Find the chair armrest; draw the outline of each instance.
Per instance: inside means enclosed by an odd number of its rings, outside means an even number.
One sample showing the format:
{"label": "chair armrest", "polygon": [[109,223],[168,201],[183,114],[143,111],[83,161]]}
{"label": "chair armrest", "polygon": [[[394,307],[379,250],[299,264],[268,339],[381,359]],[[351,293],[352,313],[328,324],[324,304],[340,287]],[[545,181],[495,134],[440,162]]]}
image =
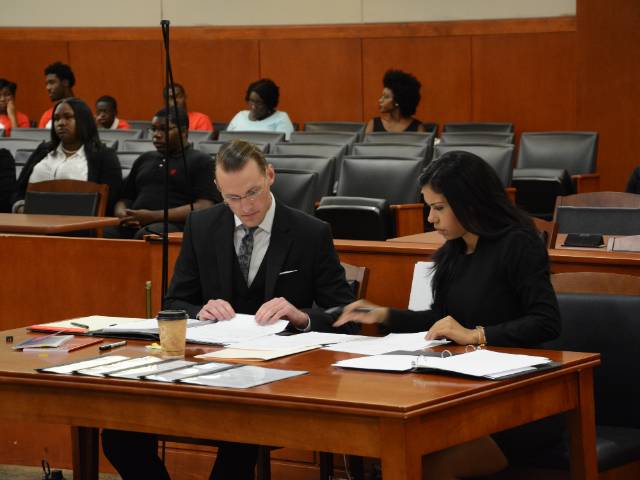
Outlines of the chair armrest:
{"label": "chair armrest", "polygon": [[576,186],[576,192],[581,193],[594,192],[599,191],[599,185],[600,177],[599,173],[593,173],[589,174],[583,174],[573,175],[572,178]]}
{"label": "chair armrest", "polygon": [[414,204],[398,204],[390,206],[395,222],[395,236],[397,237],[421,233],[424,231],[424,204],[420,203]]}

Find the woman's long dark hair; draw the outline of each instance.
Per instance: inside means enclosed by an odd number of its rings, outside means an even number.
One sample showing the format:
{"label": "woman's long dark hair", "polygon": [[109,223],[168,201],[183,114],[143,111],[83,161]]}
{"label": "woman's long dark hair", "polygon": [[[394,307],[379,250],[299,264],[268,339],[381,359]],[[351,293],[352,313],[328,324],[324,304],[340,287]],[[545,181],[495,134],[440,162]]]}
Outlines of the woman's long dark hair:
{"label": "woman's long dark hair", "polygon": [[[451,151],[429,164],[420,175],[420,187],[429,186],[431,190],[444,196],[462,227],[468,232],[487,238],[498,238],[511,229],[518,228],[528,231],[535,235],[535,229],[529,216],[516,207],[507,195],[501,182],[492,167],[479,157],[469,152],[461,151]],[[437,293],[440,299],[454,275],[458,262],[466,252],[466,244],[461,237],[446,242],[434,255],[435,269],[432,284],[432,288],[435,300]]]}
{"label": "woman's long dark hair", "polygon": [[69,105],[74,112],[76,129],[76,135],[84,147],[86,152],[95,152],[106,148],[100,140],[93,113],[86,103],[80,99],[71,97],[61,100],[54,106],[51,124],[51,140],[49,150],[53,151],[57,148],[61,141],[55,131],[54,120],[54,114],[59,105],[65,103]]}

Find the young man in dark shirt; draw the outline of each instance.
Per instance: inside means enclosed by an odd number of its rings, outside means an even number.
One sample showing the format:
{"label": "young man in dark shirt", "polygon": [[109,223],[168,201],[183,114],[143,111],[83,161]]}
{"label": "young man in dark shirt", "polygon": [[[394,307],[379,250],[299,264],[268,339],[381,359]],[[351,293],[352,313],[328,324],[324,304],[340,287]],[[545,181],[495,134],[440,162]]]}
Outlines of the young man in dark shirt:
{"label": "young man in dark shirt", "polygon": [[[45,77],[45,86],[49,97],[54,105],[60,100],[67,98],[75,97],[72,90],[76,81],[75,76],[70,66],[60,62],[56,62],[47,66],[44,71]],[[53,106],[42,114],[38,124],[38,128],[50,128],[51,124],[51,119],[54,107]]]}
{"label": "young man in dark shirt", "polygon": [[[160,234],[163,230],[163,213],[165,170],[167,163],[169,170],[169,226],[168,231],[182,231],[186,217],[191,211],[191,201],[195,210],[209,207],[220,201],[219,193],[213,182],[213,160],[208,154],[196,150],[188,145],[187,138],[189,125],[187,115],[183,109],[177,109],[177,116],[172,108],[169,112],[164,109],[156,113],[153,118],[151,128],[153,143],[157,150],[144,153],[135,161],[114,209],[115,215],[121,219],[120,227],[105,229],[105,236],[109,237],[142,239],[146,234],[156,233]],[[185,152],[187,168],[186,176],[180,149],[180,136],[178,132],[178,124],[180,128]],[[169,121],[168,139],[165,141],[165,121],[168,115]],[[165,148],[168,148],[168,162],[165,162]]]}

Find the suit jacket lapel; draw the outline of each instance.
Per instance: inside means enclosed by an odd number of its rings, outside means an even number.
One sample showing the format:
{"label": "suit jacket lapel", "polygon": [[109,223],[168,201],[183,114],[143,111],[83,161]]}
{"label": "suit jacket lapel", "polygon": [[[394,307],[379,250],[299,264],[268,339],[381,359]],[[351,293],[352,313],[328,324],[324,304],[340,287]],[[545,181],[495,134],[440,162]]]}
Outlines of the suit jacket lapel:
{"label": "suit jacket lapel", "polygon": [[235,226],[233,215],[229,209],[220,219],[220,226],[214,230],[215,232],[213,236],[214,247],[216,252],[220,290],[221,294],[220,298],[231,301],[232,295],[232,265],[234,248],[233,243],[233,238]]}
{"label": "suit jacket lapel", "polygon": [[265,289],[265,300],[272,299],[275,291],[275,286],[288,252],[292,244],[292,240],[289,234],[289,218],[287,210],[281,206],[276,201],[276,208],[268,252],[266,256]]}

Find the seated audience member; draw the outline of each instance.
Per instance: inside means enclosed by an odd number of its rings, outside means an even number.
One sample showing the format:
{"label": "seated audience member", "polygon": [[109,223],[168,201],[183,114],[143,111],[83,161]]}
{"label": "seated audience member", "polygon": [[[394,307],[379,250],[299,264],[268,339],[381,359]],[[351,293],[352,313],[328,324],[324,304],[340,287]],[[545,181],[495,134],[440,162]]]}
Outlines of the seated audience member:
{"label": "seated audience member", "polygon": [[[187,106],[187,94],[185,88],[180,84],[174,82],[175,91],[176,95],[175,102],[179,108],[183,109],[184,111],[188,113],[189,123],[189,129],[192,130],[213,131],[213,126],[209,116],[200,112],[190,111]],[[173,97],[169,91],[170,106],[173,106]],[[168,90],[165,86],[163,93],[166,99]]]}
{"label": "seated audience member", "polygon": [[0,147],[0,213],[7,213],[11,212],[11,202],[16,190],[15,161],[9,150]]}
{"label": "seated audience member", "polygon": [[18,111],[16,107],[15,99],[17,87],[16,83],[10,81],[5,79],[0,79],[0,130],[4,129],[5,133],[5,136],[10,136],[11,128],[30,128],[30,123],[29,118],[24,114]]}
{"label": "seated audience member", "polygon": [[[44,71],[46,80],[45,85],[48,94],[52,102],[57,102],[63,99],[74,97],[72,90],[75,84],[75,76],[69,65],[60,62],[56,62],[46,67]],[[38,124],[38,128],[50,128],[51,124],[51,119],[53,111],[53,107],[44,112],[41,117]]]}
{"label": "seated audience member", "polygon": [[[216,181],[225,203],[212,208],[192,213],[187,219],[182,246],[166,299],[166,308],[186,309],[190,316],[205,320],[232,321],[235,313],[255,314],[257,323],[268,324],[286,318],[292,331],[329,331],[336,315],[327,313],[325,309],[347,304],[354,298],[333,245],[329,225],[300,211],[289,208],[275,199],[270,190],[275,178],[274,168],[266,162],[262,152],[251,144],[236,140],[222,147],[216,159]],[[141,433],[105,430],[102,434],[104,453],[124,479],[150,478],[165,480],[170,477],[156,452],[154,436]],[[258,450],[258,446],[219,441],[217,458],[210,478],[218,480],[253,480]],[[355,332],[354,325],[347,323],[345,332]]]}
{"label": "seated audience member", "polygon": [[82,100],[75,98],[67,98],[55,104],[51,132],[51,141],[42,143],[29,158],[18,179],[17,192],[13,201],[13,211],[19,213],[23,212],[25,192],[29,183],[63,179],[90,181],[109,185],[109,198],[107,214],[112,214],[114,204],[122,182],[121,167],[116,153],[101,143],[93,115],[90,109]]}
{"label": "seated audience member", "polygon": [[380,117],[375,117],[368,122],[365,133],[378,132],[424,132],[425,128],[421,122],[413,117],[421,98],[420,93],[421,84],[413,75],[397,70],[388,70],[383,77],[383,89],[382,94],[378,101],[379,105]]}
{"label": "seated audience member", "polygon": [[640,194],[640,166],[634,169],[629,178],[627,183],[626,190],[627,193],[631,193]]}
{"label": "seated audience member", "polygon": [[279,100],[279,88],[271,79],[261,79],[250,84],[246,93],[245,100],[249,106],[249,110],[244,110],[237,113],[227,127],[227,131],[272,131],[285,133],[287,141],[294,129],[293,125],[286,112],[276,110]]}
{"label": "seated audience member", "polygon": [[[188,119],[185,111],[179,108],[177,118],[172,107],[168,115],[165,109],[157,112],[153,118],[150,130],[156,150],[144,153],[135,161],[123,187],[120,197],[115,208],[115,216],[122,218],[120,227],[104,229],[104,235],[110,237],[143,239],[144,235],[154,233],[161,234],[163,230],[163,215],[165,172],[165,146],[169,153],[169,231],[183,231],[185,219],[191,210],[191,201],[195,210],[209,207],[219,200],[219,195],[213,182],[213,161],[209,155],[194,149],[187,143],[188,127]],[[180,124],[188,172],[188,181],[185,175],[177,124]],[[169,116],[169,140],[165,142],[165,122]]]}
{"label": "seated audience member", "polygon": [[109,129],[131,129],[131,128],[127,121],[117,117],[117,103],[114,97],[106,95],[97,99],[96,104],[96,114],[95,119],[98,128]]}
{"label": "seated audience member", "polygon": [[[427,339],[446,338],[458,344],[521,347],[533,347],[558,335],[560,330],[559,307],[550,281],[548,254],[530,219],[509,200],[499,179],[492,168],[480,158],[468,152],[453,151],[432,162],[421,175],[420,182],[425,201],[431,208],[428,220],[447,242],[434,254],[435,269],[431,286],[434,299],[430,311],[404,311],[375,305],[365,300],[355,302],[347,307],[335,326],[351,321],[370,324],[382,324],[387,330],[395,332],[416,332],[428,330]],[[489,475],[504,468],[507,463],[502,449],[524,446],[528,440],[521,442],[501,443],[498,435],[499,448],[492,437],[485,437],[423,457],[423,468],[430,478],[463,478]],[[355,311],[357,307],[369,309],[369,312]]]}

